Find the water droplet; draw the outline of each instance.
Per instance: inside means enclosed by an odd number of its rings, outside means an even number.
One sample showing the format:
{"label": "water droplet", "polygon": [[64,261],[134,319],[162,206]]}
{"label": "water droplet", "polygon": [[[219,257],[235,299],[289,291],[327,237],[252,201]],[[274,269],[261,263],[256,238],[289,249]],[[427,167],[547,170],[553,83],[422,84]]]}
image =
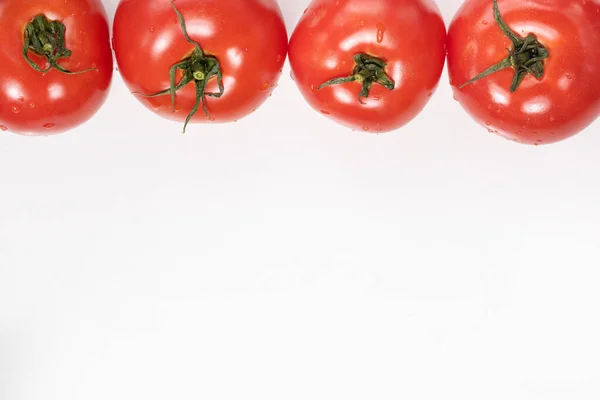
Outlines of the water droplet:
{"label": "water droplet", "polygon": [[376,129],[378,132],[382,132],[383,131],[382,127],[378,124],[377,123]]}
{"label": "water droplet", "polygon": [[363,129],[362,130],[366,132],[367,132],[371,129],[369,127],[365,126],[361,128]]}
{"label": "water droplet", "polygon": [[381,23],[377,23],[376,25],[377,29],[377,41],[378,43],[382,43],[384,39],[384,36],[386,29],[385,25]]}
{"label": "water droplet", "polygon": [[260,90],[264,92],[265,91],[266,91],[270,88],[270,84],[267,82],[265,82],[261,85]]}
{"label": "water droplet", "polygon": [[233,120],[234,123],[239,121],[236,119]]}
{"label": "water droplet", "polygon": [[35,103],[32,101],[31,100],[28,104],[29,107],[31,108],[35,108]]}
{"label": "water droplet", "polygon": [[154,25],[150,25],[149,27],[149,31],[152,32],[156,31],[155,30],[155,26]]}
{"label": "water droplet", "polygon": [[0,131],[7,131],[8,129],[6,126],[2,125],[0,125]]}
{"label": "water droplet", "polygon": [[488,121],[486,122],[485,123],[486,126],[491,126],[491,122]]}
{"label": "water droplet", "polygon": [[360,20],[359,26],[360,25],[362,27],[366,26],[365,25],[365,21],[364,20]]}
{"label": "water droplet", "polygon": [[20,97],[19,96],[18,101],[23,102],[25,101],[24,97]]}
{"label": "water droplet", "polygon": [[293,81],[295,81],[296,80],[294,75],[293,72],[290,72],[290,76]]}
{"label": "water droplet", "polygon": [[554,122],[555,121],[555,117],[554,116],[550,116],[549,119],[550,122]]}
{"label": "water droplet", "polygon": [[432,98],[431,97],[433,94],[433,92],[431,92],[428,94],[428,98]]}
{"label": "water droplet", "polygon": [[490,133],[494,133],[494,131],[490,128],[489,128],[486,130]]}
{"label": "water droplet", "polygon": [[379,96],[374,96],[373,99],[375,101],[380,101],[381,99],[381,97]]}
{"label": "water droplet", "polygon": [[331,113],[325,110],[320,110],[321,113],[326,115],[330,115]]}
{"label": "water droplet", "polygon": [[453,97],[454,101],[458,101],[458,99],[456,94],[454,94]]}
{"label": "water droplet", "polygon": [[14,105],[12,108],[12,112],[16,114],[20,113],[22,110],[21,106],[17,105]]}
{"label": "water droplet", "polygon": [[574,78],[569,74],[567,74],[566,77],[568,80],[572,80]]}
{"label": "water droplet", "polygon": [[53,128],[56,125],[53,123],[47,123],[43,125],[44,128],[49,129]]}
{"label": "water droplet", "polygon": [[487,20],[483,20],[480,22],[484,25],[488,25],[488,21]]}
{"label": "water droplet", "polygon": [[314,88],[314,84],[311,84],[310,86],[310,90],[313,91],[314,91],[315,87]]}

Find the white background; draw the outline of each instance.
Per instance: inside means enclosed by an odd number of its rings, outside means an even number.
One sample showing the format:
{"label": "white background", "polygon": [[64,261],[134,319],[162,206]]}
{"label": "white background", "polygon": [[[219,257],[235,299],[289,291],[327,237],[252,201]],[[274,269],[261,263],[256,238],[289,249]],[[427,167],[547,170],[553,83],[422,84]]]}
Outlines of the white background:
{"label": "white background", "polygon": [[[403,130],[380,136],[346,130],[312,111],[299,95],[287,69],[273,97],[253,115],[230,126],[193,126],[182,136],[180,125],[154,116],[129,95],[117,73],[109,101],[91,122],[73,132],[50,138],[29,138],[3,133],[0,140],[0,400],[154,400],[177,399],[238,400],[351,399],[470,400],[597,400],[600,396],[600,190],[600,121],[578,136],[557,145],[535,148],[515,144],[490,134],[470,120],[453,98],[445,75],[427,110]],[[290,32],[309,0],[280,0]],[[439,1],[447,23],[458,8],[460,0]],[[112,17],[118,0],[104,1]]]}

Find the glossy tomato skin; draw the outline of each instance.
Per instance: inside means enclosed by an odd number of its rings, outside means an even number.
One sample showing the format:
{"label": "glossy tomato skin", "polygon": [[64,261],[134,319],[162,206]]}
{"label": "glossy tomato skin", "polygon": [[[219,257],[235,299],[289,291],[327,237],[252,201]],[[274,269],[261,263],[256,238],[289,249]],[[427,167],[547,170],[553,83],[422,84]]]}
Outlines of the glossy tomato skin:
{"label": "glossy tomato skin", "polygon": [[[27,135],[49,135],[59,133],[73,128],[88,120],[103,104],[109,91],[113,68],[108,25],[104,8],[100,0],[80,0],[76,1],[52,0],[3,0],[0,4],[0,23],[2,27],[3,37],[0,54],[0,130]],[[22,54],[25,27],[32,19],[43,13],[48,19],[61,21],[66,26],[66,48],[72,51],[71,57],[59,60],[59,64],[69,70],[74,71],[96,68],[95,70],[75,75],[68,75],[52,70],[44,74],[33,69],[25,60]],[[29,51],[30,58],[42,67],[46,66],[46,59]]]}
{"label": "glossy tomato skin", "polygon": [[[446,35],[445,26],[437,6],[432,0],[313,0],[296,27],[290,41],[290,60],[293,77],[303,96],[314,109],[334,120],[353,129],[379,133],[397,129],[409,122],[423,109],[438,85],[445,61],[446,49]],[[362,84],[355,82],[336,85],[317,90],[321,84],[334,78],[350,75],[354,66],[353,55],[363,53],[384,59],[387,63],[386,72],[395,83],[395,89],[390,91],[374,82],[369,97],[359,102],[357,98]]]}
{"label": "glossy tomato skin", "polygon": [[503,70],[463,88],[458,87],[482,71],[506,57],[512,42],[502,33],[493,19],[492,0],[467,0],[459,10],[449,28],[448,63],[450,79],[455,97],[472,117],[491,132],[497,133],[511,140],[527,144],[547,144],[565,139],[581,131],[598,117],[600,110],[600,0],[499,0],[498,5],[504,19],[512,30],[523,37],[532,32],[548,50],[550,55],[545,64],[545,73],[540,81],[529,74],[513,94],[509,90],[514,72],[512,68]]}
{"label": "glossy tomato skin", "polygon": [[[228,122],[237,120],[253,112],[268,98],[276,86],[287,55],[287,32],[276,0],[178,0],[173,2],[184,18],[190,37],[201,45],[204,52],[217,58],[220,62],[223,74],[224,93],[221,98],[206,98],[210,119],[200,110],[191,122]],[[122,0],[117,9],[114,24],[114,48],[120,73],[131,91],[147,94],[156,93],[169,87],[169,69],[192,52],[194,47],[185,40],[178,19],[169,0]],[[195,84],[191,83],[178,91],[176,97],[176,113],[173,112],[170,95],[150,98],[137,95],[138,99],[148,108],[161,116],[178,121],[185,121],[196,100]],[[217,79],[211,79],[207,87],[207,92],[218,92]]]}

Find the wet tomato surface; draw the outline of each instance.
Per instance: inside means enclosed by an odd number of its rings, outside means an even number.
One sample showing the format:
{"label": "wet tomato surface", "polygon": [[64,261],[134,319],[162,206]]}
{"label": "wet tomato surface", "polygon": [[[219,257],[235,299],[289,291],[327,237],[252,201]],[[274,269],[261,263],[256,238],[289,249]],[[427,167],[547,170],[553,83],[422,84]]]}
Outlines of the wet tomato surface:
{"label": "wet tomato surface", "polygon": [[278,3],[274,0],[176,0],[122,0],[117,9],[114,24],[114,48],[120,72],[128,87],[147,108],[164,117],[178,121],[203,122],[228,122],[237,120],[253,112],[268,98],[277,84],[287,53],[287,34]]}
{"label": "wet tomato surface", "polygon": [[[490,131],[515,141],[528,144],[545,144],[559,141],[576,134],[592,123],[600,112],[600,0],[497,0],[497,10],[507,29],[503,31],[495,16],[493,0],[467,0],[459,10],[449,28],[448,63],[450,78],[455,97],[475,120]],[[489,68],[505,61],[504,67],[467,85],[462,86]]]}
{"label": "wet tomato surface", "polygon": [[108,25],[104,8],[100,0],[65,1],[61,0],[3,0],[0,4],[0,22],[3,32],[3,40],[0,49],[0,130],[29,135],[51,135],[74,128],[91,118],[104,102],[109,91],[113,70],[112,54],[110,47]]}
{"label": "wet tomato surface", "polygon": [[446,56],[446,35],[445,26],[437,6],[432,0],[314,0],[302,16],[290,40],[290,59],[293,76],[303,96],[314,109],[328,117],[352,129],[378,133],[394,130],[411,121],[424,107],[434,92],[439,82]]}

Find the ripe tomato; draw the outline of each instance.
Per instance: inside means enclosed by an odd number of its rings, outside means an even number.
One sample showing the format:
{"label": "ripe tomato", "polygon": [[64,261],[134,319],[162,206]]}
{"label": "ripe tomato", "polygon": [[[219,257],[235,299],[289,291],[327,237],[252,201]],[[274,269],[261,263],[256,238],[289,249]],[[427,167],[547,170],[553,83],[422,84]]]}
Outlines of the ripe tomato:
{"label": "ripe tomato", "polygon": [[[122,0],[117,9],[114,24],[114,48],[119,69],[126,84],[144,105],[159,115],[179,121],[208,122],[229,122],[242,118],[256,109],[269,97],[279,78],[287,53],[287,32],[276,0],[141,0]],[[204,112],[196,113],[199,108],[203,108]]]}
{"label": "ripe tomato", "polygon": [[[456,15],[449,29],[448,63],[450,79],[456,98],[472,117],[491,131],[518,142],[537,145],[559,141],[578,133],[595,120],[600,112],[600,86],[597,81],[600,74],[600,0],[500,0],[496,3],[491,0],[467,0]],[[465,86],[472,78],[478,78]]]}
{"label": "ripe tomato", "polygon": [[108,26],[104,9],[100,0],[81,0],[75,1],[53,0],[3,0],[0,4],[0,23],[3,33],[3,40],[0,49],[0,78],[2,82],[0,89],[0,130],[31,135],[48,135],[62,132],[86,122],[103,104],[109,90],[113,68]]}
{"label": "ripe tomato", "polygon": [[432,0],[313,0],[296,27],[290,42],[290,60],[293,76],[303,96],[313,108],[330,118],[351,128],[378,133],[397,129],[412,120],[424,107],[437,86],[444,66],[446,51],[446,37],[445,26],[437,6]]}

